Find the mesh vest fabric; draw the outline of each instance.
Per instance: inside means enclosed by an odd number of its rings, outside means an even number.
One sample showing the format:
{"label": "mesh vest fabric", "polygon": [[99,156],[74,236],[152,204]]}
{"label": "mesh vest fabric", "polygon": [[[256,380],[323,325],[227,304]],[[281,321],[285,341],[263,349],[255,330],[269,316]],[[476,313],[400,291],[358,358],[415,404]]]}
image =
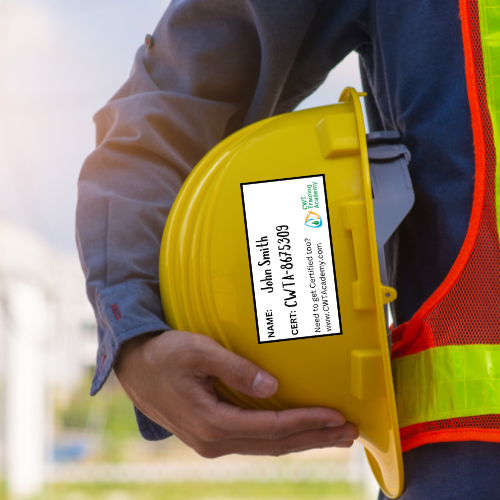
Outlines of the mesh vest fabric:
{"label": "mesh vest fabric", "polygon": [[[496,213],[495,172],[496,164],[495,141],[487,95],[481,34],[480,9],[500,2],[485,0],[485,5],[475,0],[460,0],[460,5],[468,95],[472,118],[476,168],[473,209],[465,241],[457,259],[445,280],[409,322],[394,330],[393,359],[398,360],[432,349],[447,346],[493,345],[500,344],[500,249]],[[405,426],[400,424],[400,431],[403,451],[434,442],[476,440],[500,442],[500,409],[493,414],[473,415],[447,418],[420,422]]]}

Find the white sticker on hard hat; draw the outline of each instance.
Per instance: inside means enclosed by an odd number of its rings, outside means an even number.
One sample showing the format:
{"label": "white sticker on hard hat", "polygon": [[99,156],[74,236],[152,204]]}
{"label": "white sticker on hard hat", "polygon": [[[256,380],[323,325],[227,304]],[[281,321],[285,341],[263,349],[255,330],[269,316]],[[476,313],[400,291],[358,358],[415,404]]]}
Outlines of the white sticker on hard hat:
{"label": "white sticker on hard hat", "polygon": [[241,184],[256,319],[259,343],[342,334],[332,246],[324,175]]}

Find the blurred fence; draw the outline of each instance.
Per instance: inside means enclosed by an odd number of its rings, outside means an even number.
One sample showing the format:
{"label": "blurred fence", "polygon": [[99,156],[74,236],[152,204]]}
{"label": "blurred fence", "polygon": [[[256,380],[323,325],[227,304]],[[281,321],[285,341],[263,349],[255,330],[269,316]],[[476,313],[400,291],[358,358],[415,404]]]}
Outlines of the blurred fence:
{"label": "blurred fence", "polygon": [[137,483],[188,482],[220,482],[224,483],[253,481],[258,482],[330,482],[345,481],[351,483],[361,483],[363,479],[362,461],[348,456],[346,462],[341,461],[334,455],[328,460],[319,461],[305,457],[292,460],[276,460],[272,463],[264,459],[257,461],[244,460],[240,461],[225,461],[221,458],[217,461],[164,463],[152,463],[144,462],[113,464],[108,463],[52,465],[48,471],[47,481],[54,483],[86,483],[91,482]]}

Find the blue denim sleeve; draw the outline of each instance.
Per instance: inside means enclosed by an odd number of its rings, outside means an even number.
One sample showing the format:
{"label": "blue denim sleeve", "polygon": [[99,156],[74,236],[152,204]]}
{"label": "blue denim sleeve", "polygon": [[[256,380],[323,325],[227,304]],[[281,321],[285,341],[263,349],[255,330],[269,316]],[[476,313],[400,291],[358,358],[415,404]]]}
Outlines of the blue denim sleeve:
{"label": "blue denim sleeve", "polygon": [[[158,265],[161,236],[171,206],[186,177],[202,156],[222,139],[242,126],[281,112],[290,111],[323,81],[332,67],[367,40],[365,2],[328,2],[317,0],[208,0],[173,0],[153,34],[153,42],[138,49],[130,78],[105,107],[96,114],[97,147],[84,163],[78,183],[79,197],[77,212],[77,243],[87,285],[87,294],[97,317],[99,344],[96,369],[91,394],[98,392],[108,376],[122,344],[137,335],[170,329],[163,318],[158,281]],[[169,433],[137,411],[138,426],[145,439],[162,439]]]}

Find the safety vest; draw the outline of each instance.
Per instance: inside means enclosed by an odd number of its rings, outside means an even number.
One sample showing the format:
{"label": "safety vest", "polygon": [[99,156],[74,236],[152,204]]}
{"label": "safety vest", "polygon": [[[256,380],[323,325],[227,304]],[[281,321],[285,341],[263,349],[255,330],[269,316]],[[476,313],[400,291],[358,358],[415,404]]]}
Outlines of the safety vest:
{"label": "safety vest", "polygon": [[500,207],[500,174],[496,169],[496,151],[500,151],[500,2],[488,0],[460,0],[460,5],[468,96],[472,118],[475,158],[475,182],[472,212],[467,234],[459,255],[445,280],[408,323],[402,325],[393,332],[393,371],[402,448],[406,451],[425,444],[449,441],[479,441],[500,442],[500,268],[499,219],[496,215]]}

